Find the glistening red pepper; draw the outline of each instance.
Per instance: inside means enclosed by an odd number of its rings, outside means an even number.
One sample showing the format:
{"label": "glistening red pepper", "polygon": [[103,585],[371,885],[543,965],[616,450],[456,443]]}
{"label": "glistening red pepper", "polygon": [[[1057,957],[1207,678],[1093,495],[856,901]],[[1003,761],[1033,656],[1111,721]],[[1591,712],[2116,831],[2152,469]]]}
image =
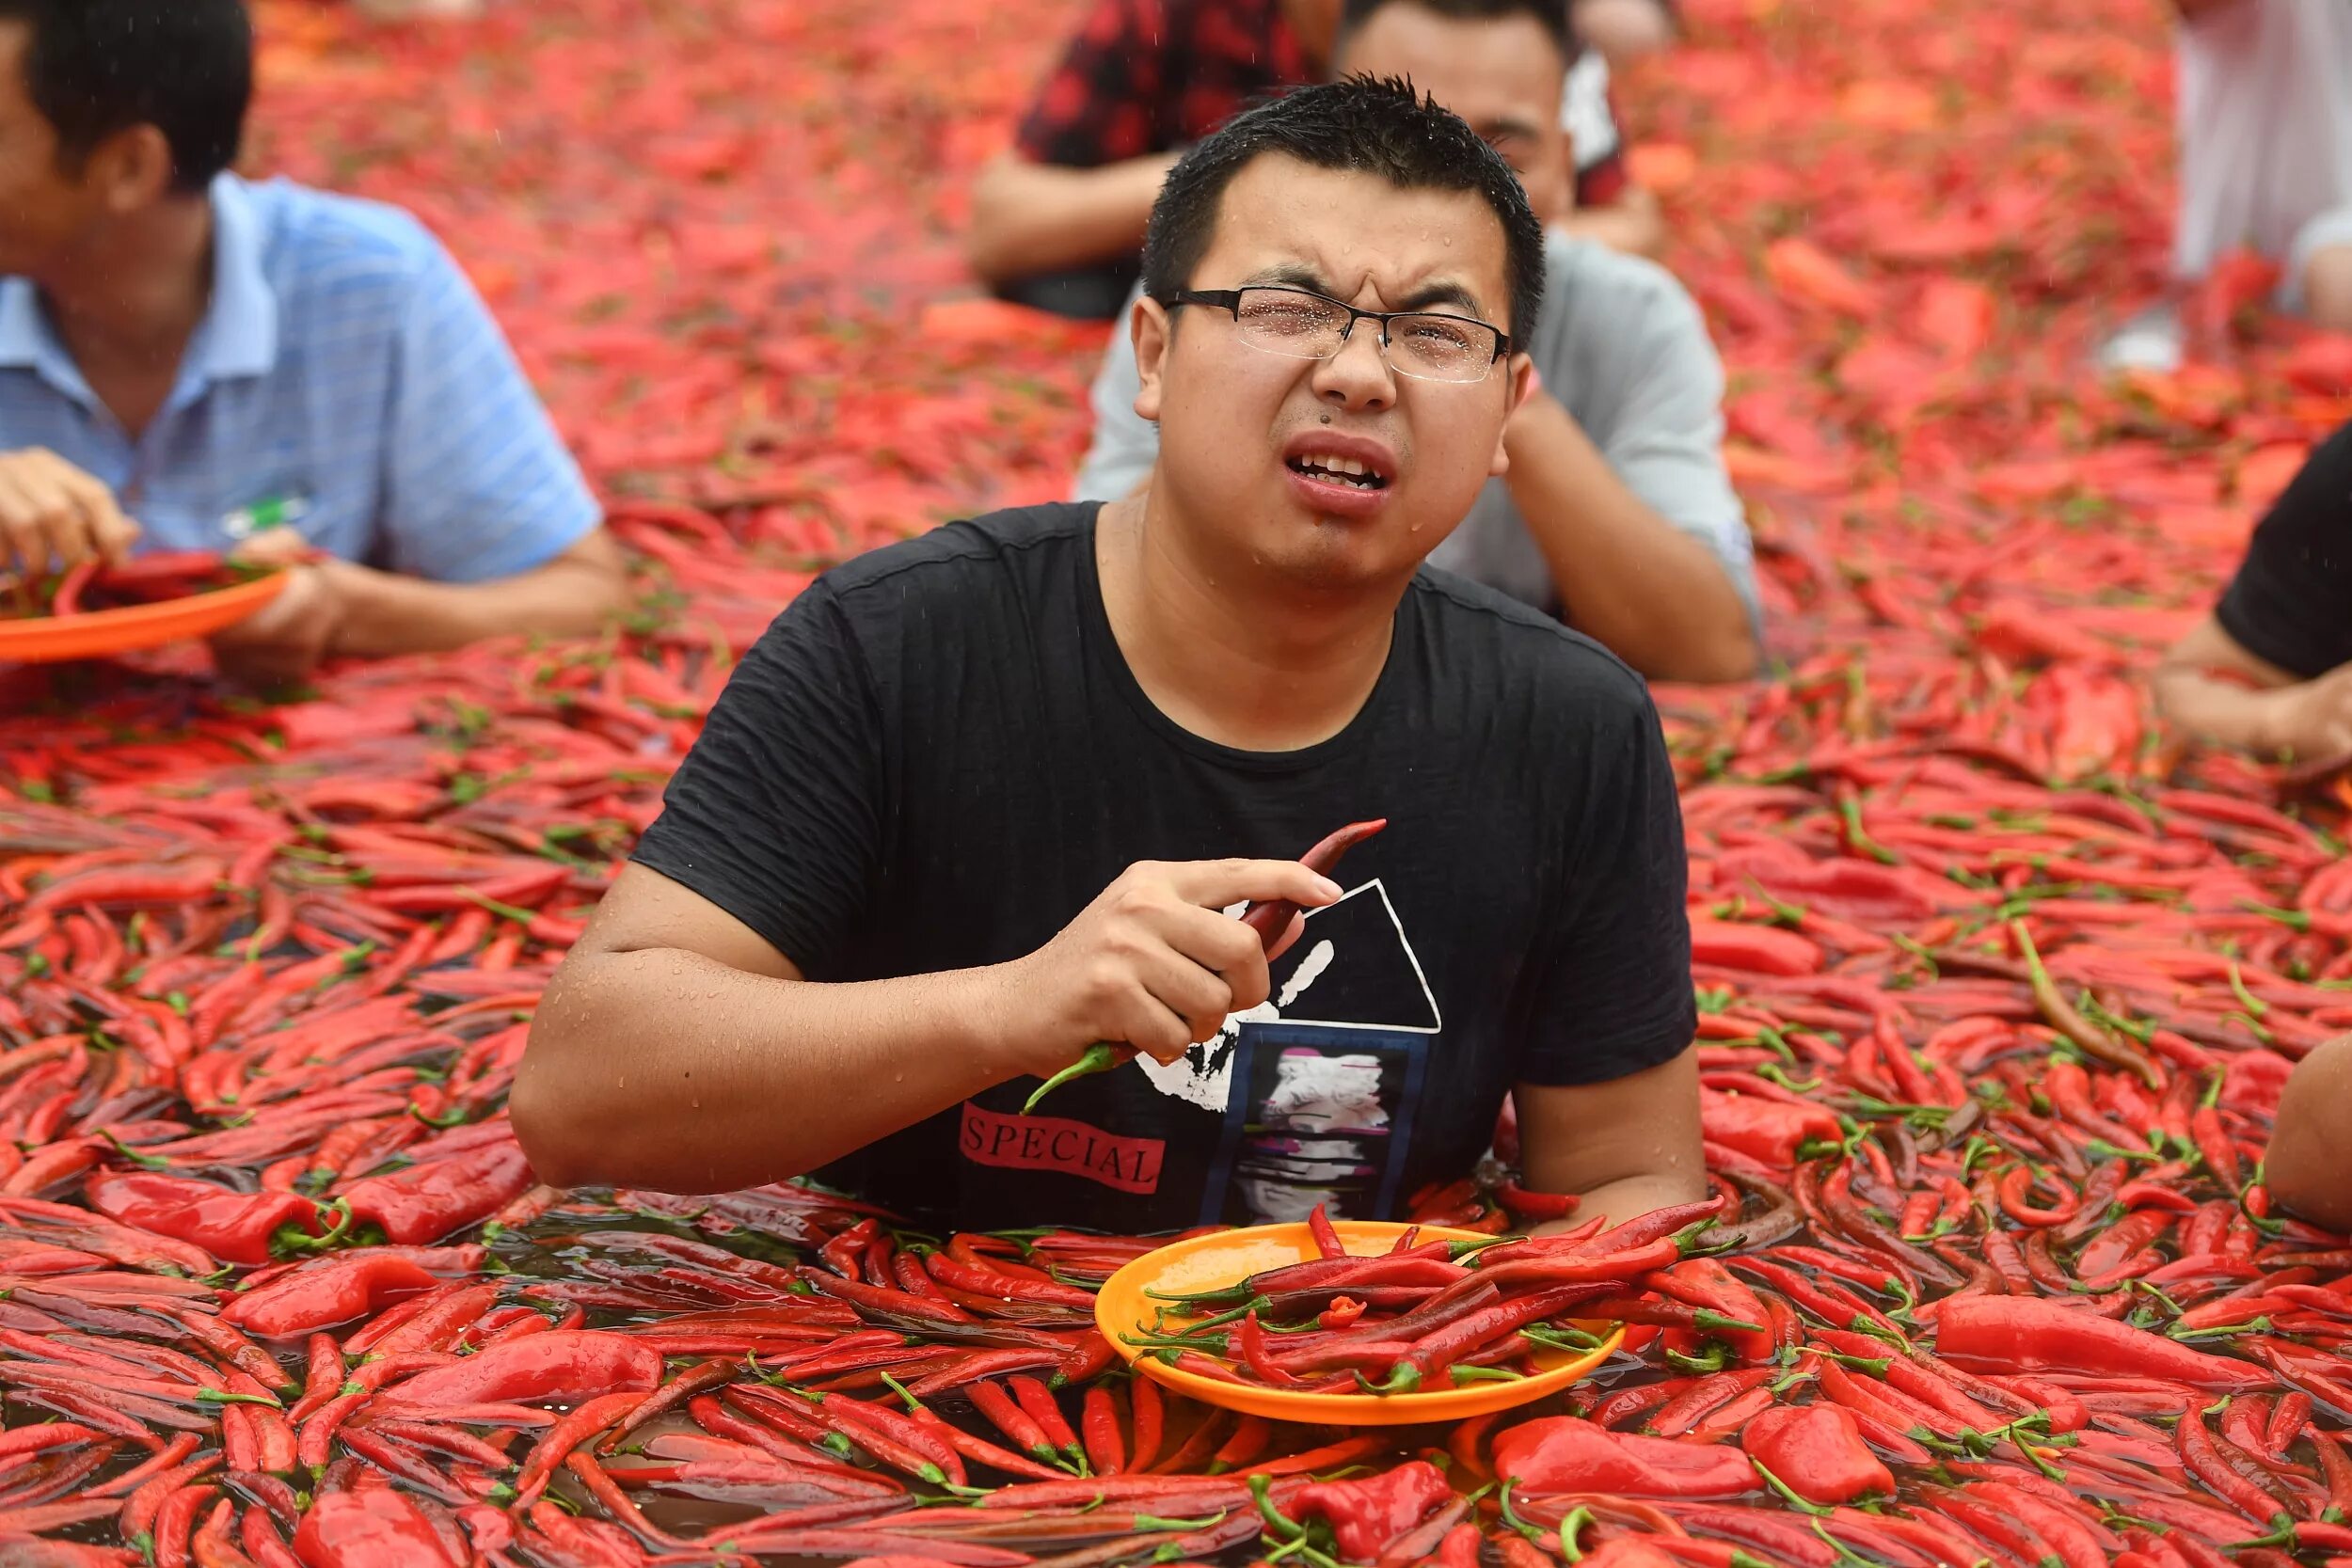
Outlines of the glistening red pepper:
{"label": "glistening red pepper", "polygon": [[92,1175],[84,1192],[92,1208],[119,1223],[198,1245],[223,1262],[256,1266],[272,1260],[274,1243],[285,1231],[291,1243],[316,1239],[320,1206],[296,1192],[237,1193],[207,1181],[153,1172],[100,1172]]}
{"label": "glistening red pepper", "polygon": [[1454,1496],[1443,1474],[1426,1461],[1413,1460],[1381,1475],[1309,1485],[1291,1499],[1291,1515],[1295,1518],[1322,1518],[1329,1523],[1343,1560],[1366,1563],[1377,1558],[1391,1544],[1420,1524]]}
{"label": "glistening red pepper", "polygon": [[427,1568],[437,1563],[453,1566],[438,1534],[414,1503],[388,1485],[373,1485],[362,1490],[327,1493],[318,1497],[304,1515],[294,1544],[294,1555],[306,1568]]}
{"label": "glistening red pepper", "polygon": [[1733,1496],[1754,1489],[1757,1483],[1753,1466],[1743,1455],[1724,1448],[1613,1432],[1576,1418],[1539,1418],[1505,1432],[1493,1445],[1495,1474],[1527,1490],[1548,1493],[1609,1493],[1649,1497],[1714,1497]]}
{"label": "glistening red pepper", "polygon": [[[1134,1054],[1133,1047],[1099,1041],[1087,1049],[1077,1060],[1044,1081],[1023,1105],[1024,1114],[1032,1113],[1046,1095],[1070,1081],[1108,1071]],[[1348,848],[1384,830],[1388,819],[1382,818],[1349,825],[1326,837],[1300,858],[1302,863],[1321,876],[1330,876]],[[1270,900],[1251,905],[1240,918],[1257,933],[1264,949],[1270,953],[1298,911],[1296,905],[1287,900]]]}
{"label": "glistening red pepper", "polygon": [[1843,1505],[1872,1495],[1891,1495],[1895,1489],[1894,1477],[1865,1441],[1853,1416],[1835,1404],[1815,1403],[1802,1406],[1780,1406],[1762,1412],[1748,1422],[1739,1441],[1755,1464],[1797,1496],[1816,1505]]}
{"label": "glistening red pepper", "polygon": [[365,1178],[341,1191],[356,1224],[372,1224],[381,1228],[387,1240],[397,1244],[429,1245],[490,1216],[531,1187],[534,1180],[527,1159],[516,1143],[504,1139],[380,1177]]}
{"label": "glistening red pepper", "polygon": [[428,1414],[440,1406],[542,1402],[576,1404],[596,1397],[628,1390],[650,1391],[660,1383],[664,1367],[660,1352],[621,1334],[592,1331],[554,1331],[495,1343],[458,1362],[422,1371],[387,1390],[376,1402],[382,1410]]}
{"label": "glistening red pepper", "polygon": [[403,1297],[434,1288],[439,1281],[417,1263],[402,1258],[362,1252],[318,1260],[230,1300],[220,1315],[235,1325],[263,1338],[278,1338],[303,1335],[368,1315]]}
{"label": "glistening red pepper", "polygon": [[1946,1355],[1972,1358],[2004,1370],[2060,1370],[2158,1377],[2211,1390],[2254,1392],[2276,1386],[2271,1375],[2249,1364],[2207,1354],[2175,1341],[2058,1301],[2005,1296],[1958,1296],[1940,1303],[1937,1348]]}

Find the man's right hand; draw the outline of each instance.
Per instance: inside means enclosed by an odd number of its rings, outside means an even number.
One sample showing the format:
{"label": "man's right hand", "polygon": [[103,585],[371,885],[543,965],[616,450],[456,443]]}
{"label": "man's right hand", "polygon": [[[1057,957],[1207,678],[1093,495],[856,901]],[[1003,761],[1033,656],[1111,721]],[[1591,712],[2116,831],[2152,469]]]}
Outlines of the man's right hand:
{"label": "man's right hand", "polygon": [[139,536],[139,527],[122,514],[106,484],[45,449],[31,448],[0,453],[0,567],[9,567],[27,576],[40,576],[53,569],[69,569],[95,558],[119,562]]}
{"label": "man's right hand", "polygon": [[[1059,1070],[1095,1041],[1125,1043],[1165,1064],[1180,1060],[1193,1044],[1214,1038],[1229,1014],[1256,1006],[1269,995],[1268,956],[1254,929],[1221,911],[1239,903],[1281,899],[1307,909],[1324,907],[1343,896],[1342,888],[1295,861],[1230,860],[1188,863],[1140,863],[1130,867],[1055,938],[1032,955],[1003,967],[1012,990],[1006,1016],[1036,1021],[1008,1044],[1009,1066],[1041,1078]],[[1295,935],[1296,918],[1273,951],[1279,953]]]}

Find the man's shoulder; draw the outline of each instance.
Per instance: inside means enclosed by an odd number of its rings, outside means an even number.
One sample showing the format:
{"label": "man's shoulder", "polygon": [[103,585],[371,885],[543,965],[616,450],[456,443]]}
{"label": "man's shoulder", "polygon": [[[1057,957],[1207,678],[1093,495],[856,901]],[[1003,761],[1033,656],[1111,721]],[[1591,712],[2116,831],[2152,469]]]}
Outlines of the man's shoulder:
{"label": "man's shoulder", "polygon": [[1546,307],[1570,336],[1608,335],[1624,341],[1663,325],[1704,332],[1703,319],[1694,299],[1673,273],[1656,261],[1617,251],[1596,241],[1551,232],[1546,238]]}
{"label": "man's shoulder", "polygon": [[1498,591],[1441,568],[1425,565],[1415,575],[1410,591],[1425,643],[1443,660],[1457,663],[1475,690],[1496,693],[1509,687],[1523,689],[1541,708],[1570,700],[1587,712],[1615,709],[1646,715],[1652,700],[1643,678],[1602,644],[1547,613]]}
{"label": "man's shoulder", "polygon": [[985,598],[993,587],[1009,587],[1018,578],[1063,565],[1072,550],[1086,547],[1098,504],[1091,502],[1057,502],[1002,510],[953,522],[917,536],[858,556],[826,572],[818,581],[826,594],[852,616],[878,611],[895,618],[948,608],[966,609]]}
{"label": "man's shoulder", "polygon": [[402,289],[450,261],[443,245],[409,212],[387,203],[319,190],[280,178],[243,186],[243,195],[255,215],[273,282],[282,289],[310,287]]}

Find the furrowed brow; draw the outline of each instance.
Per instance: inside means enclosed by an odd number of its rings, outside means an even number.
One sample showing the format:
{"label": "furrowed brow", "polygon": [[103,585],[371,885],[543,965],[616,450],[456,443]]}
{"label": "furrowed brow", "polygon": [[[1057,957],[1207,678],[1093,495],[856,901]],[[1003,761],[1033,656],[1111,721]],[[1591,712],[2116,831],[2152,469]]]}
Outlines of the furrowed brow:
{"label": "furrowed brow", "polygon": [[1438,279],[1425,284],[1404,297],[1394,309],[1403,311],[1425,310],[1438,305],[1451,305],[1473,316],[1483,316],[1484,308],[1476,295],[1465,285],[1450,279]]}
{"label": "furrowed brow", "polygon": [[1278,286],[1302,289],[1334,298],[1332,286],[1311,267],[1297,261],[1273,264],[1248,277],[1244,286],[1254,285]]}

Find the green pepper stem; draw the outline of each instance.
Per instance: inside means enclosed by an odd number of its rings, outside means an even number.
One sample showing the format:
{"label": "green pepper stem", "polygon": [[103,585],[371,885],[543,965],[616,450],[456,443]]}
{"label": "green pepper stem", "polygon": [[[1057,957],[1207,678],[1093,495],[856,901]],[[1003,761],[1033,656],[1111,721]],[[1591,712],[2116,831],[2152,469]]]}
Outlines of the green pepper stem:
{"label": "green pepper stem", "polygon": [[1122,1048],[1107,1042],[1096,1042],[1086,1050],[1078,1059],[1044,1081],[1023,1105],[1024,1115],[1033,1113],[1041,1100],[1055,1089],[1077,1078],[1099,1074],[1116,1068],[1122,1058]]}

